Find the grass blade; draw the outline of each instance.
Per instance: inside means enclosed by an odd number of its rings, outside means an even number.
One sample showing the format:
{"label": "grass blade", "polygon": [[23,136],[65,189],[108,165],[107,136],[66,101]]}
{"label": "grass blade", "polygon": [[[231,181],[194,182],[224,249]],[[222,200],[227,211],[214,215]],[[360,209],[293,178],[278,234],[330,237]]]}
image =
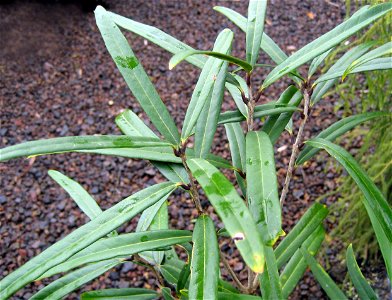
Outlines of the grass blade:
{"label": "grass blade", "polygon": [[71,197],[75,201],[78,206],[91,220],[98,216],[98,215],[102,213],[101,209],[96,202],[84,188],[77,182],[57,171],[53,170],[48,171],[49,176],[59,184]]}
{"label": "grass blade", "polygon": [[41,290],[30,298],[32,300],[46,300],[61,299],[65,296],[78,288],[89,281],[99,276],[108,270],[121,263],[122,261],[118,259],[114,259],[112,260],[108,260],[93,264],[89,265],[64,276],[56,280]]}
{"label": "grass blade", "polygon": [[313,232],[317,229],[328,214],[328,210],[326,206],[316,203],[309,208],[294,227],[278,246],[275,250],[275,254],[277,261],[278,268],[281,268],[294,254],[304,242],[306,240],[311,236]]}
{"label": "grass blade", "polygon": [[[307,267],[307,264],[302,254],[301,249],[298,248],[292,256],[282,272],[280,276],[280,279],[282,287],[282,295],[283,299],[287,299],[291,293],[295,288],[298,284],[299,281],[303,276]],[[304,241],[303,246],[306,249],[313,255],[315,255],[320,247],[324,239],[325,235],[325,231],[321,225]]]}
{"label": "grass blade", "polygon": [[192,159],[188,161],[189,168],[202,187],[224,224],[231,237],[234,239],[235,243],[246,263],[254,272],[261,273],[263,272],[265,260],[262,241],[257,233],[256,225],[249,211],[241,198],[240,198],[235,189],[225,176],[209,163],[202,159]]}
{"label": "grass blade", "polygon": [[[223,65],[223,61],[216,58],[210,57],[203,68],[191,98],[191,100],[186,113],[181,138],[185,141],[192,133],[197,120],[216,82],[213,77],[218,75]],[[233,34],[229,29],[224,29],[218,36],[214,45],[214,52],[228,53],[231,49]]]}
{"label": "grass blade", "polygon": [[86,224],[80,227],[64,238],[50,247],[4,278],[0,282],[2,289],[0,292],[0,298],[8,298],[17,291],[40,276],[45,272],[55,266],[63,262],[76,253],[85,248],[123,224],[148,207],[152,205],[168,194],[172,193],[177,185],[170,183],[162,183],[150,187],[139,192],[125,199],[102,213],[97,217]]}
{"label": "grass blade", "polygon": [[306,248],[301,248],[302,254],[310,268],[312,273],[317,281],[319,283],[330,299],[348,299],[336,284],[316,260],[309,252]]}
{"label": "grass blade", "polygon": [[361,300],[367,300],[367,299],[371,300],[378,299],[377,295],[375,293],[369,284],[364,277],[356,261],[353,249],[351,243],[346,252],[346,260],[347,266],[350,276],[355,288],[356,289]]}
{"label": "grass blade", "polygon": [[160,295],[153,290],[141,288],[119,288],[117,289],[106,289],[84,292],[81,296],[81,300],[100,300],[119,299],[140,300],[151,300],[155,299]]}
{"label": "grass blade", "polygon": [[274,150],[268,135],[262,131],[254,132],[248,132],[246,139],[246,163],[247,185],[247,193],[248,205],[264,243],[268,245],[273,245],[279,236],[282,235],[281,220],[281,209],[279,200],[274,155]]}
{"label": "grass blade", "polygon": [[383,4],[373,5],[362,10],[345,21],[330,31],[303,47],[280,64],[271,71],[263,83],[262,89],[264,89],[283,76],[312,59],[332,48],[349,37],[379,18],[383,16],[387,13],[392,10],[392,3],[381,3]]}
{"label": "grass blade", "polygon": [[173,245],[191,241],[191,234],[189,231],[177,230],[156,230],[154,231],[147,231],[124,234],[99,240],[84,249],[83,249],[62,263],[50,269],[41,276],[40,279],[52,276],[59,273],[68,271],[85,264],[118,257],[128,257],[136,253],[139,253],[148,250],[162,248]]}
{"label": "grass blade", "polygon": [[205,158],[210,151],[213,141],[216,130],[224,94],[225,82],[227,72],[228,64],[224,63],[217,76],[216,82],[214,85],[211,96],[207,99],[202,111],[196,124],[194,146],[196,156],[201,158]]}
{"label": "grass blade", "polygon": [[[348,117],[338,121],[318,134],[316,138],[322,138],[331,142],[356,126],[364,122],[380,117],[387,116],[392,114],[388,112],[369,112]],[[320,151],[319,149],[306,145],[303,149],[298,156],[296,163],[298,165],[302,164],[307,161]]]}
{"label": "grass blade", "polygon": [[380,224],[385,235],[390,243],[392,243],[392,210],[381,192],[365,172],[348,152],[342,148],[324,139],[317,138],[306,142],[311,146],[324,149],[340,163],[346,170],[364,194],[364,200],[375,215]]}
{"label": "grass blade", "polygon": [[189,289],[189,299],[210,299],[212,300],[217,298],[217,291],[219,275],[217,271],[219,268],[219,259],[218,244],[214,225],[210,217],[203,215],[197,219],[192,239],[193,243],[193,248],[191,264],[191,273]]}
{"label": "grass blade", "polygon": [[266,14],[267,0],[250,0],[248,8],[248,15],[246,31],[246,59],[249,64],[253,67],[257,61],[263,34],[265,14]]}
{"label": "grass blade", "polygon": [[[226,130],[227,137],[228,137],[233,166],[237,169],[245,173],[246,163],[246,151],[245,136],[242,128],[241,127],[240,123],[229,123],[224,125]],[[236,170],[235,172],[236,180],[241,189],[243,195],[246,196],[246,181]]]}
{"label": "grass blade", "polygon": [[121,135],[98,135],[96,136],[78,136],[62,137],[26,142],[0,149],[0,161],[4,161],[15,158],[34,156],[57,153],[72,152],[83,150],[90,150],[110,148],[131,148],[152,147],[167,146],[171,144],[160,140],[156,138],[144,137],[133,137]]}
{"label": "grass blade", "polygon": [[103,7],[98,6],[95,11],[96,22],[103,38],[106,46],[111,56],[115,62],[119,70],[133,94],[153,123],[166,139],[174,145],[180,144],[180,137],[176,126],[168,111],[146,73],[133,52],[126,39],[118,27],[111,18]]}

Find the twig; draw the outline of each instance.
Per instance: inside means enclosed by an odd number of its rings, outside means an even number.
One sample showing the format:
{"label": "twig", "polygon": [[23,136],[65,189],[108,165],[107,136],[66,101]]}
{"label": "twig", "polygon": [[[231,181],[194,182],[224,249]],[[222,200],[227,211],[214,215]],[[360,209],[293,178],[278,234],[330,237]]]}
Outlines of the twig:
{"label": "twig", "polygon": [[154,266],[153,266],[147,261],[141,257],[137,254],[134,255],[134,260],[140,262],[141,262],[147,266],[154,274],[158,280],[158,281],[161,286],[165,286],[164,283],[164,281],[162,277],[159,272],[158,272]]}
{"label": "twig", "polygon": [[282,191],[280,199],[280,205],[283,206],[283,204],[287,195],[291,178],[293,173],[295,161],[297,156],[302,139],[304,128],[308,118],[310,101],[310,96],[307,87],[305,87],[303,92],[304,100],[304,108],[302,117],[302,121],[299,128],[296,138],[295,142],[294,142],[291,155],[287,172],[284,185]]}
{"label": "twig", "polygon": [[220,250],[220,254],[224,267],[226,268],[230,275],[232,277],[235,284],[240,290],[242,292],[248,293],[248,288],[243,285],[238,278],[233,270],[230,266],[227,260],[222,252]]}
{"label": "twig", "polygon": [[252,283],[251,292],[254,292],[257,288],[259,284],[259,278],[260,274],[256,274]]}

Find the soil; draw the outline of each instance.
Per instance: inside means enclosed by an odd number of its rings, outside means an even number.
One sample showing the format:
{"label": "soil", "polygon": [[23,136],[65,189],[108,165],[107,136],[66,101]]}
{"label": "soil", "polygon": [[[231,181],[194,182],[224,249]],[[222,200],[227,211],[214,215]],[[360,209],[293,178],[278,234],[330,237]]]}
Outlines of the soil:
{"label": "soil", "polygon": [[[150,125],[109,56],[96,26],[93,13],[75,2],[39,1],[10,1],[0,6],[0,34],[2,41],[0,52],[0,94],[1,112],[0,147],[37,139],[60,136],[121,133],[114,123],[114,117],[126,108],[130,108]],[[87,222],[87,218],[67,195],[47,174],[48,169],[55,169],[75,179],[87,189],[104,210],[127,196],[143,188],[164,180],[152,165],[144,161],[95,155],[75,154],[60,154],[32,159],[19,159],[0,164],[0,279],[52,244]],[[239,1],[160,1],[106,1],[110,10],[138,21],[158,27],[197,49],[211,49],[216,35],[227,26],[235,32],[234,54],[243,58],[245,35],[211,8],[216,5],[229,6],[246,16],[247,5]],[[290,55],[343,20],[345,13],[344,1],[328,1],[270,0],[265,31]],[[171,55],[139,37],[126,33],[133,48],[153,82],[177,124],[182,122],[199,70],[183,62],[172,71],[167,70]],[[326,155],[321,154],[304,167],[296,170],[283,211],[284,228],[287,233],[315,199],[336,189],[338,176],[335,165],[327,162]],[[142,267],[129,262],[103,275],[66,298],[75,300],[81,291],[103,288],[130,287],[156,288],[156,278]],[[182,193],[175,193],[170,200],[170,222],[172,228],[193,229],[192,220],[197,214],[189,198]],[[314,110],[305,131],[306,138],[312,136],[339,118],[342,113],[333,111],[337,98],[328,97]],[[345,267],[337,257],[340,243],[332,243],[326,249],[327,257],[320,257],[332,277],[338,282],[347,281]],[[307,272],[290,299],[325,299],[327,295]],[[291,138],[286,132],[277,144],[277,149],[289,145],[286,149],[278,153],[277,167],[279,183],[283,183],[291,148]],[[375,286],[386,295],[389,287],[383,268],[367,272],[375,281]],[[50,281],[45,280],[34,282],[16,294],[12,299],[26,299]],[[221,243],[231,257],[230,262],[236,271],[244,270],[244,265],[232,245]],[[270,87],[263,101],[274,100],[288,84],[283,81]],[[227,143],[218,142],[214,151],[230,159]],[[121,227],[121,232],[130,232],[136,228],[136,219]],[[226,95],[223,109],[234,109],[234,102]],[[224,131],[220,127],[215,139],[227,141]],[[330,230],[338,218],[332,216],[325,224]],[[325,197],[320,201],[330,206],[335,196]],[[353,151],[361,145],[359,140],[347,147]],[[260,62],[271,62],[263,54]],[[241,278],[245,279],[245,272],[241,272]],[[233,174],[226,173],[231,179]],[[224,277],[229,276],[222,270]]]}

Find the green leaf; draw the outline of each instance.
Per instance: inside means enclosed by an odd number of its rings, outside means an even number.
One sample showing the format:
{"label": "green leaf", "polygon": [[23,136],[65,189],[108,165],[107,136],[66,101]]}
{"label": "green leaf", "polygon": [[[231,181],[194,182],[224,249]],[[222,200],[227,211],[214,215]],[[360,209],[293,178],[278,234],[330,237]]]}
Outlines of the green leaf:
{"label": "green leaf", "polygon": [[237,294],[221,292],[218,292],[218,300],[225,300],[229,299],[232,300],[261,300],[262,298],[258,296],[254,296],[245,294]]}
{"label": "green leaf", "polygon": [[0,161],[5,161],[13,158],[35,156],[56,153],[73,152],[83,150],[90,150],[110,148],[131,148],[152,147],[167,146],[171,144],[167,143],[156,138],[146,137],[141,137],[137,136],[135,137],[120,135],[97,135],[95,136],[74,136],[53,138],[49,139],[25,142],[23,143],[7,147],[0,150]]}
{"label": "green leaf", "polygon": [[351,243],[346,252],[346,261],[349,273],[354,286],[358,293],[361,300],[369,299],[373,300],[378,298],[374,291],[364,277],[356,261],[353,249]]}
{"label": "green leaf", "polygon": [[314,203],[305,213],[294,227],[278,246],[275,250],[275,254],[277,261],[278,268],[280,268],[290,259],[303,243],[303,242],[309,238],[312,234],[320,225],[327,216],[329,211],[326,206],[318,203]]}
{"label": "green leaf", "polygon": [[92,264],[70,273],[56,280],[47,286],[42,289],[37,293],[30,298],[32,300],[44,300],[61,299],[65,296],[78,288],[89,281],[99,276],[104,273],[108,270],[123,262],[117,258],[112,260],[108,260],[97,263]]}
{"label": "green leaf", "polygon": [[169,70],[172,70],[175,66],[188,57],[194,55],[199,54],[208,56],[220,59],[221,60],[237,65],[241,67],[248,72],[252,71],[252,66],[247,63],[247,62],[233,56],[218,52],[211,51],[193,50],[185,50],[187,51],[180,52],[176,54],[170,59],[169,64]]}
{"label": "green leaf", "polygon": [[[204,66],[194,90],[186,113],[181,138],[185,141],[192,133],[197,120],[202,110],[204,105],[213,89],[216,82],[216,77],[219,73],[223,65],[223,61],[214,57],[210,57]],[[228,29],[224,29],[218,36],[214,45],[213,52],[230,53],[233,36],[233,32]]]}
{"label": "green leaf", "polygon": [[311,96],[311,104],[313,105],[319,101],[330,88],[338,82],[337,78],[324,81],[322,79],[328,77],[340,70],[344,72],[345,69],[356,59],[365,53],[369,49],[375,44],[373,42],[369,42],[357,46],[353,48],[348,51],[339,59],[336,62],[326,73],[318,78],[313,85],[315,87],[313,92]]}
{"label": "green leaf", "polygon": [[266,264],[265,272],[261,275],[259,279],[262,293],[264,299],[271,299],[278,300],[283,299],[282,294],[282,290],[279,278],[279,274],[274,253],[273,248],[269,246],[265,246],[264,251],[265,252]]}
{"label": "green leaf", "polygon": [[217,299],[217,290],[219,275],[217,271],[219,268],[219,255],[218,244],[214,225],[210,217],[203,215],[197,219],[192,239],[193,243],[193,248],[191,264],[191,273],[189,289],[189,295],[190,299]]}
{"label": "green leaf", "polygon": [[309,252],[306,248],[301,247],[302,254],[310,268],[312,273],[317,281],[319,283],[330,299],[347,299],[347,298],[337,285],[325,271],[322,267],[316,260]]}
{"label": "green leaf", "polygon": [[103,38],[106,46],[111,56],[115,62],[119,70],[133,94],[153,123],[168,141],[175,145],[180,144],[180,137],[176,126],[167,109],[143,68],[137,59],[128,42],[117,26],[103,7],[98,6],[95,11],[96,22]]}
{"label": "green leaf", "polygon": [[[388,112],[369,112],[348,117],[338,121],[327,128],[317,135],[317,138],[322,138],[329,141],[333,141],[356,126],[364,122],[380,117],[387,116],[392,114]],[[296,163],[298,165],[302,164],[311,158],[320,151],[318,149],[314,148],[307,144],[298,156]]]}
{"label": "green leaf", "polygon": [[176,289],[177,291],[177,293],[181,293],[181,292],[185,287],[188,282],[189,284],[189,277],[191,273],[190,262],[189,260],[189,262],[185,263],[181,270],[178,280]]}
{"label": "green leaf", "polygon": [[[297,249],[291,257],[289,261],[280,275],[280,279],[282,287],[282,293],[283,299],[287,299],[291,293],[295,288],[305,272],[307,264],[302,254],[301,249]],[[302,247],[306,248],[312,255],[315,255],[320,247],[325,235],[325,231],[321,225],[303,242]]]}
{"label": "green leaf", "polygon": [[381,192],[351,155],[344,149],[324,139],[317,138],[306,142],[308,145],[318,148],[323,148],[343,166],[364,194],[364,202],[366,202],[368,206],[374,214],[379,222],[385,235],[390,243],[392,243],[392,210],[388,203]]}
{"label": "green leaf", "polygon": [[[374,59],[390,54],[392,54],[392,42],[389,42],[377,48],[372,50],[360,57],[358,59],[351,63],[351,64],[345,71],[342,79],[344,80],[345,76],[352,72],[354,69],[364,64],[369,62]],[[389,57],[390,63],[391,61],[392,57]]]}
{"label": "green leaf", "polygon": [[247,193],[248,205],[264,243],[268,245],[273,245],[279,236],[282,235],[281,220],[281,210],[279,198],[273,147],[267,134],[263,131],[253,132],[246,134],[246,164],[247,186]]}
{"label": "green leaf", "polygon": [[317,69],[322,63],[332,50],[332,48],[327,51],[314,58],[311,63],[309,68],[308,75],[308,79],[315,73]]}
{"label": "green leaf", "polygon": [[235,242],[235,243],[246,263],[254,272],[262,273],[264,268],[264,254],[262,242],[257,232],[256,225],[249,211],[231,183],[227,180],[225,176],[209,163],[202,159],[192,159],[188,161],[189,167],[195,177],[198,181],[223,222],[227,230]]}
{"label": "green leaf", "polygon": [[232,84],[228,82],[227,81],[225,86],[231,95],[238,109],[247,120],[248,112],[247,106],[243,101],[241,93],[243,92],[245,96],[245,97],[249,98],[249,94],[247,85],[244,79],[236,74],[232,74],[228,73],[227,78],[232,77],[237,83],[237,85]]}
{"label": "green leaf", "polygon": [[222,104],[224,94],[225,82],[227,72],[228,64],[224,63],[217,76],[216,82],[214,85],[211,96],[207,99],[205,103],[202,111],[196,124],[194,146],[196,156],[198,157],[205,158],[210,151],[213,141],[216,130]]}
{"label": "green leaf", "polygon": [[59,184],[71,197],[77,204],[80,209],[92,220],[103,212],[96,202],[84,188],[77,182],[57,171],[53,170],[48,171],[49,176]]}
{"label": "green leaf", "polygon": [[165,265],[158,266],[160,272],[166,281],[171,285],[176,287],[178,282],[181,270],[181,269],[173,265],[163,264]]}
{"label": "green leaf", "polygon": [[[261,42],[263,34],[265,16],[266,12],[267,4],[267,0],[262,1],[254,0],[250,0],[248,8],[248,15],[246,33],[246,60],[252,67],[256,64],[258,57]],[[252,70],[246,70],[249,72]]]}
{"label": "green leaf", "polygon": [[283,76],[312,59],[327,51],[368,25],[379,18],[383,16],[392,9],[392,3],[381,3],[383,4],[373,5],[350,17],[350,18],[333,29],[302,48],[285,60],[271,71],[263,83],[262,89],[264,89]]}
{"label": "green leaf", "polygon": [[[266,104],[259,105],[255,107],[254,116],[254,118],[260,118],[265,116],[269,116],[289,112],[293,112],[297,110],[298,110],[298,108],[293,106],[277,107],[276,108],[275,104],[268,103]],[[243,115],[239,110],[234,110],[236,111],[227,111],[223,113],[221,113],[219,117],[218,124],[223,124],[237,122],[245,121],[245,117]]]}
{"label": "green leaf", "polygon": [[164,299],[165,300],[174,300],[174,298],[172,297],[170,288],[166,287],[162,287],[164,288],[161,288],[161,292]]}
{"label": "green leaf", "polygon": [[[267,53],[275,63],[279,64],[287,58],[287,56],[271,38],[264,32],[261,39],[260,48]],[[227,7],[215,6],[213,9],[224,15],[242,30],[243,32],[247,32],[247,19],[237,12]]]}
{"label": "green leaf", "polygon": [[117,228],[134,217],[134,216],[155,203],[168,194],[172,193],[177,185],[170,183],[162,183],[150,187],[139,192],[125,199],[102,213],[93,220],[80,227],[58,242],[51,246],[19,268],[1,280],[0,285],[2,289],[0,292],[0,298],[5,298],[9,297],[21,288],[36,279],[48,270],[63,262],[76,253],[80,251]]}
{"label": "green leaf", "polygon": [[151,300],[155,299],[159,296],[155,291],[147,289],[141,288],[120,288],[116,289],[106,289],[84,292],[81,296],[81,300],[94,300],[96,299],[101,300],[126,299],[133,300],[131,299],[138,300]]}
{"label": "green leaf", "polygon": [[[225,127],[229,143],[232,160],[233,165],[235,168],[245,172],[246,164],[246,152],[245,136],[242,128],[241,127],[240,123],[229,123],[224,125]],[[246,196],[246,180],[237,172],[235,172],[236,179],[241,189],[243,195]]]}
{"label": "green leaf", "polygon": [[221,279],[219,279],[218,284],[218,292],[230,293],[239,294],[239,291],[229,283]]}
{"label": "green leaf", "polygon": [[99,240],[87,247],[83,249],[62,263],[55,266],[43,274],[40,278],[46,278],[62,272],[66,272],[82,265],[93,262],[119,257],[128,257],[134,254],[149,250],[161,248],[190,241],[191,239],[191,234],[189,231],[177,230],[156,230],[154,231],[147,231],[124,234]]}
{"label": "green leaf", "polygon": [[[280,135],[284,130],[286,126],[289,122],[294,112],[288,112],[284,113],[278,114],[268,117],[262,128],[262,130],[268,134],[273,144],[276,142]],[[275,105],[287,105],[293,107],[298,107],[303,97],[301,92],[297,88],[293,86],[289,86],[281,95]]]}
{"label": "green leaf", "polygon": [[[230,162],[220,156],[212,154],[207,154],[206,156],[206,160],[214,166],[218,168],[222,168],[233,169],[233,167],[230,163]],[[192,148],[187,148],[186,150],[186,154],[187,158],[195,158],[194,149]]]}

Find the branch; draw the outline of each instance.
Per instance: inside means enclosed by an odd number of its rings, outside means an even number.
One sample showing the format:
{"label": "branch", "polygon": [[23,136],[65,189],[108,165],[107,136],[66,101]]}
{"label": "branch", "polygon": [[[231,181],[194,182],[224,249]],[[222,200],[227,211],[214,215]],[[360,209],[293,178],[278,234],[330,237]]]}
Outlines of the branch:
{"label": "branch", "polygon": [[302,142],[302,138],[305,125],[307,121],[309,113],[310,99],[310,97],[309,92],[307,88],[305,88],[303,93],[304,99],[304,108],[302,117],[302,121],[299,128],[295,142],[294,142],[292,151],[287,172],[284,185],[282,191],[280,199],[280,205],[283,206],[283,204],[287,195],[291,178],[293,173],[295,160],[299,151],[299,148]]}
{"label": "branch", "polygon": [[248,293],[248,288],[243,285],[238,278],[233,270],[230,266],[223,253],[220,250],[220,256],[222,260],[224,267],[226,268],[230,275],[233,279],[234,282],[241,292]]}

